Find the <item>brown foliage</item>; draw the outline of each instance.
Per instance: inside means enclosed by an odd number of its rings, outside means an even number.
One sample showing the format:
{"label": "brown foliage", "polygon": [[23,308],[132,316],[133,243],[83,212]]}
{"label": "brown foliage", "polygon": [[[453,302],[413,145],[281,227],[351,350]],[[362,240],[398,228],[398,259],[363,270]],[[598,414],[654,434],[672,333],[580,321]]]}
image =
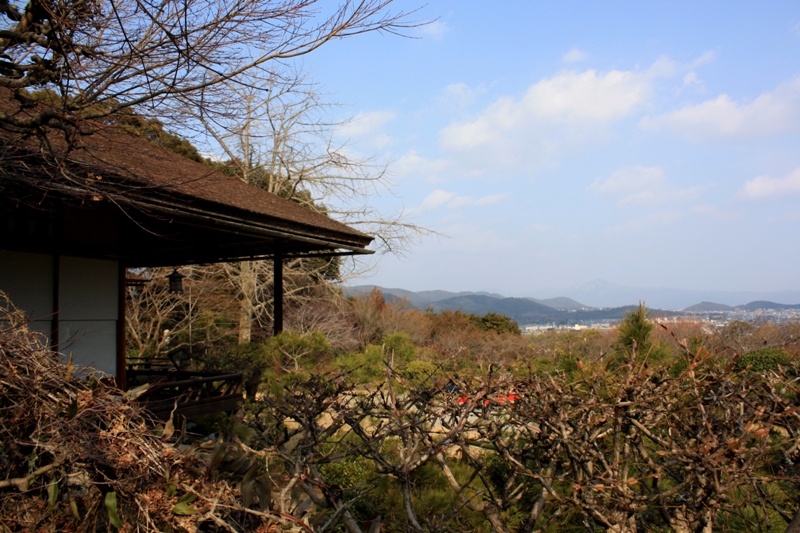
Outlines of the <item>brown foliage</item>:
{"label": "brown foliage", "polygon": [[[12,310],[3,296],[0,315],[0,464],[4,473],[0,485],[0,531],[84,531],[111,530],[111,524],[118,519],[117,529],[128,532],[193,531],[205,527],[232,530],[266,531],[270,525],[287,523],[285,519],[243,506],[239,491],[224,481],[210,476],[211,468],[195,453],[185,452],[158,437],[146,413],[126,399],[121,391],[102,380],[79,380],[73,376],[73,366],[60,363],[58,355],[47,349],[38,334],[28,331],[23,313]],[[169,424],[164,429],[166,439],[171,431]],[[223,459],[224,453],[210,453]]]}
{"label": "brown foliage", "polygon": [[411,309],[406,300],[397,300],[387,303],[381,291],[375,288],[366,297],[350,299],[352,318],[355,325],[355,334],[361,346],[365,346],[369,344],[379,344],[385,336],[400,332],[406,332],[415,341],[419,340],[423,333],[425,325],[420,313]]}

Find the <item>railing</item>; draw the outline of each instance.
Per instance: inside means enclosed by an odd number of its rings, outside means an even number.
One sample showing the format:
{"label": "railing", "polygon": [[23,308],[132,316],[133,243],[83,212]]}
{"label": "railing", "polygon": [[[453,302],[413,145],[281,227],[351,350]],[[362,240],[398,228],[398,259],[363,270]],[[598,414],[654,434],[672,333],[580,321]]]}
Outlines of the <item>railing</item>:
{"label": "railing", "polygon": [[150,359],[145,361],[141,360],[129,360],[126,372],[127,389],[131,390],[149,383],[147,390],[135,399],[159,418],[167,420],[174,409],[175,415],[189,418],[204,414],[236,410],[243,399],[243,384],[242,373],[220,373],[179,370],[175,369],[174,361],[167,359]]}

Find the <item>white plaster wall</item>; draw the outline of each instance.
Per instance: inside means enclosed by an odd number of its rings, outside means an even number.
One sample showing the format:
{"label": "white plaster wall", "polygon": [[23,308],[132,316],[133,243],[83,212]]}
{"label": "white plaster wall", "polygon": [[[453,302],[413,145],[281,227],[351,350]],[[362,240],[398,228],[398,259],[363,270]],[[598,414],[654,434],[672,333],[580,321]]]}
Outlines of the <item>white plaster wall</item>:
{"label": "white plaster wall", "polygon": [[0,290],[4,291],[15,306],[23,310],[31,321],[30,328],[43,333],[49,337],[51,329],[52,314],[54,309],[53,300],[54,295],[53,278],[53,256],[49,255],[18,252],[0,251]]}
{"label": "white plaster wall", "polygon": [[[59,260],[59,350],[67,357],[72,353],[74,363],[79,366],[91,366],[110,375],[116,375],[116,349],[118,302],[118,265],[117,261],[79,258],[62,256]],[[0,251],[0,290],[8,294],[15,306],[23,310],[31,320],[30,328],[50,337],[54,306],[54,260],[53,255]]]}
{"label": "white plaster wall", "polygon": [[74,363],[79,366],[90,366],[111,375],[116,375],[116,330],[118,307],[118,265],[117,261],[80,258],[62,256],[60,260],[59,294],[59,350],[66,355],[72,353]]}

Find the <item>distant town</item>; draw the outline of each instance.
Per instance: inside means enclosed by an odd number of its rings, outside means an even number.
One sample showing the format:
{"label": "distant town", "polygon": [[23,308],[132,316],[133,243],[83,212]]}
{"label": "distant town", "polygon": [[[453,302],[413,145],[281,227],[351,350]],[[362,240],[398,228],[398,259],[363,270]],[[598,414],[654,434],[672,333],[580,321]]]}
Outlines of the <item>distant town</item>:
{"label": "distant town", "polygon": [[[781,323],[796,321],[800,321],[800,309],[794,308],[781,309],[767,308],[759,308],[757,309],[737,309],[721,311],[691,311],[667,312],[659,310],[653,310],[653,317],[656,322],[666,324],[688,321],[701,322],[711,329],[716,329],[724,327],[732,321]],[[611,319],[599,321],[586,321],[569,325],[560,325],[555,323],[519,325],[524,334],[538,334],[550,331],[570,329],[578,331],[592,329],[600,330],[614,328],[621,319]]]}

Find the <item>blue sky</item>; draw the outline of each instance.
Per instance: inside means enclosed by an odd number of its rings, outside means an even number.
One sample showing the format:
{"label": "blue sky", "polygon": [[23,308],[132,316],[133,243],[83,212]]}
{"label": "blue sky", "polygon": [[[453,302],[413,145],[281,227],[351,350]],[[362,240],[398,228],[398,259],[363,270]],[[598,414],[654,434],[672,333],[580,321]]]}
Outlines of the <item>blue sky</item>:
{"label": "blue sky", "polygon": [[[402,210],[409,220],[445,235],[421,239],[404,257],[384,256],[369,278],[352,281],[407,289],[490,290],[511,296],[525,296],[599,279],[634,287],[763,291],[800,289],[800,6],[797,2],[558,2],[439,0],[422,7],[418,16],[436,21],[412,33],[416,39],[374,34],[333,42],[303,59],[304,67],[331,99],[344,105],[335,112],[354,121],[338,132],[354,153],[391,159],[392,191],[374,199],[382,211]],[[421,4],[404,0],[395,3],[396,9],[413,9]]]}

